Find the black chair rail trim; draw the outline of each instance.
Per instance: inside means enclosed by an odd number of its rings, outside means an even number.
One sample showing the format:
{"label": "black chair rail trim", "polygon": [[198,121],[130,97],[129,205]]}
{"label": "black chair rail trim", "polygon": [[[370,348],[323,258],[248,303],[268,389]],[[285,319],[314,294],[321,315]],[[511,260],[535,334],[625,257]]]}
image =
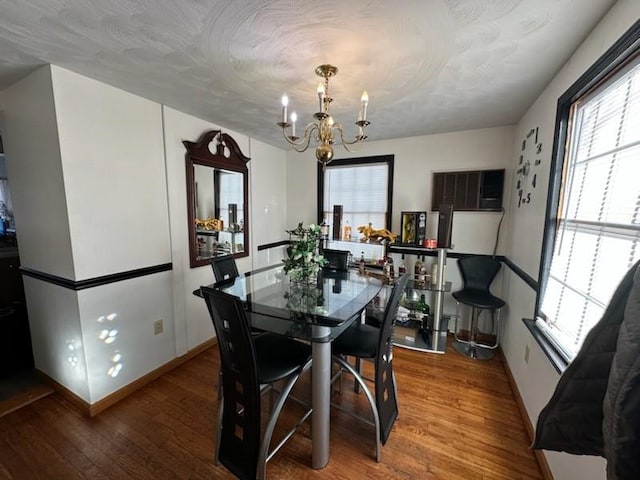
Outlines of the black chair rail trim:
{"label": "black chair rail trim", "polygon": [[57,285],[72,290],[81,290],[91,288],[158,273],[172,270],[172,263],[166,263],[153,266],[96,277],[84,280],[76,281],[20,266],[20,270],[23,275]]}
{"label": "black chair rail trim", "polygon": [[503,257],[503,263],[508,267],[535,291],[537,292],[539,287],[539,283],[523,270],[514,263],[507,257]]}
{"label": "black chair rail trim", "polygon": [[[569,363],[561,356],[555,347],[536,325],[534,321],[530,319],[523,319],[524,323],[551,363],[558,373],[562,373]],[[507,257],[502,255],[498,255],[494,257],[503,263],[533,290],[537,293],[539,286],[539,282],[532,277]],[[437,250],[417,247],[403,247],[390,245],[387,250],[392,253],[403,254],[423,255],[433,257],[437,256]],[[447,257],[456,259],[475,255],[473,254],[447,251]],[[270,248],[289,244],[288,240],[263,245],[258,247],[258,250]]]}
{"label": "black chair rail trim", "polygon": [[[532,277],[507,257],[503,255],[496,255],[495,258],[504,264],[536,292],[539,287],[539,282]],[[418,247],[406,247],[394,245],[388,245],[388,252],[392,253],[403,254],[421,255],[433,257],[437,256],[437,250]],[[256,248],[259,251],[290,244],[290,240],[281,240],[281,241],[260,245]],[[461,253],[459,252],[447,251],[447,257],[457,259],[475,255],[477,254]]]}
{"label": "black chair rail trim", "polygon": [[260,251],[272,248],[274,248],[282,246],[288,245],[292,242],[289,240],[281,240],[281,241],[260,245],[257,246],[257,250]]}

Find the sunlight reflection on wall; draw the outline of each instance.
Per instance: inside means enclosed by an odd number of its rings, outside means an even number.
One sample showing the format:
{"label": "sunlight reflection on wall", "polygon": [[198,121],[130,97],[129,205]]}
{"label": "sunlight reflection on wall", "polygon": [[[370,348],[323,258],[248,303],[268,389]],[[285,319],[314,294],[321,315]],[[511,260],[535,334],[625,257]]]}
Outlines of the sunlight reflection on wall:
{"label": "sunlight reflection on wall", "polygon": [[66,341],[68,354],[67,358],[67,362],[73,367],[77,367],[79,363],[79,359],[78,355],[82,353],[80,351],[81,347],[81,343],[78,341],[68,340]]}
{"label": "sunlight reflection on wall", "polygon": [[[101,315],[97,320],[99,324],[104,324],[104,328],[99,333],[98,338],[106,344],[111,345],[117,341],[118,334],[118,330],[113,323],[117,317],[117,313],[111,313],[108,315]],[[119,350],[115,348],[110,358],[110,364],[107,370],[107,375],[113,378],[117,377],[123,368],[123,356]]]}

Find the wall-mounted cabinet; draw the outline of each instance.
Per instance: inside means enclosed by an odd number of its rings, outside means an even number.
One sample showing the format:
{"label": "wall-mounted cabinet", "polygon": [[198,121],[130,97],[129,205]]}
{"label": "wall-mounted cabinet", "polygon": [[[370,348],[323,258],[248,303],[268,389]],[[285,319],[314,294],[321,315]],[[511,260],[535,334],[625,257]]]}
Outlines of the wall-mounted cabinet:
{"label": "wall-mounted cabinet", "polygon": [[436,212],[441,204],[452,204],[455,211],[499,211],[502,207],[505,169],[498,170],[461,171],[449,172],[439,172],[433,174],[433,185],[431,209]]}

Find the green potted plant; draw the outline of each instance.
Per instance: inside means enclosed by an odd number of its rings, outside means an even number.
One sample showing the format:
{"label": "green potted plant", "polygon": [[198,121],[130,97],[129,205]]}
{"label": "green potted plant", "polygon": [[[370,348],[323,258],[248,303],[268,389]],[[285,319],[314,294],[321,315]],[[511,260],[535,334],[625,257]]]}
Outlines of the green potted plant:
{"label": "green potted plant", "polygon": [[305,227],[301,221],[295,229],[286,231],[290,236],[291,244],[286,248],[287,257],[283,259],[284,270],[289,276],[290,280],[297,282],[311,282],[317,280],[317,275],[320,270],[327,262],[323,255],[319,254],[320,226],[313,224]]}

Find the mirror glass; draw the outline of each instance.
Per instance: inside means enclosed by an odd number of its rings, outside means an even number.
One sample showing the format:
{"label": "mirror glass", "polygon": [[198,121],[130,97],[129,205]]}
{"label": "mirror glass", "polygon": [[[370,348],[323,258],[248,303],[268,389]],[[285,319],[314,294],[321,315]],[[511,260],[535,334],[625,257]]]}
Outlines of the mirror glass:
{"label": "mirror glass", "polygon": [[197,259],[209,259],[214,256],[239,253],[245,252],[244,237],[244,206],[243,177],[240,173],[198,164],[194,164],[194,180],[196,196],[195,212],[197,252]]}
{"label": "mirror glass", "polygon": [[236,257],[248,256],[247,206],[248,172],[246,164],[249,159],[242,154],[234,140],[229,136],[218,131],[211,131],[204,134],[198,142],[183,142],[187,149],[187,189],[191,267],[207,265],[213,256],[232,254]]}

